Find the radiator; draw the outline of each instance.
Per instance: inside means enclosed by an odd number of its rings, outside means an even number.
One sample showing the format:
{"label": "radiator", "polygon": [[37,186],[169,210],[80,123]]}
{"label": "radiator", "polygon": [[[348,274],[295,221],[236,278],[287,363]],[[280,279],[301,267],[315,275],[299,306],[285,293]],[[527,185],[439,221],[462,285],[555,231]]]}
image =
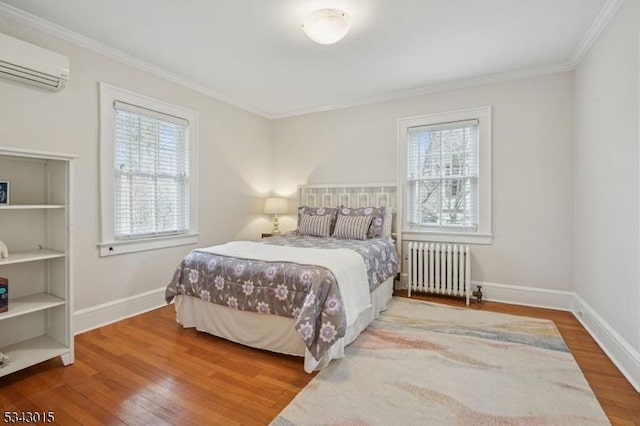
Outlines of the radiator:
{"label": "radiator", "polygon": [[462,297],[466,297],[466,304],[469,304],[471,288],[470,254],[469,245],[442,243],[420,242],[408,242],[408,294],[410,298],[412,292],[420,292]]}

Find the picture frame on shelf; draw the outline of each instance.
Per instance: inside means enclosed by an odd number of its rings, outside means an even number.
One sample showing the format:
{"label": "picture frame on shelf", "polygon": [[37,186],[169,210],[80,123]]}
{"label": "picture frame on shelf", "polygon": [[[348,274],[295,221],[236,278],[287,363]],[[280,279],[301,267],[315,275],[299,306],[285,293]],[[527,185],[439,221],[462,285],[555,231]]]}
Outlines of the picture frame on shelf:
{"label": "picture frame on shelf", "polygon": [[10,182],[8,181],[4,181],[0,180],[0,206],[5,205],[9,205],[10,195]]}

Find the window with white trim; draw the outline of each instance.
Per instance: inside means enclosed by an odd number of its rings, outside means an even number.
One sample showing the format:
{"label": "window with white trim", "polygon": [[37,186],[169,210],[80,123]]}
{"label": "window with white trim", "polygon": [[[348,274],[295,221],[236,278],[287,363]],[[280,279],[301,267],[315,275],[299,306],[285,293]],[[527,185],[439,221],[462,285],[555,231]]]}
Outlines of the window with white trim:
{"label": "window with white trim", "polygon": [[460,111],[401,119],[399,123],[399,150],[402,162],[400,179],[403,184],[403,237],[411,239],[456,242],[491,243],[491,107]]}
{"label": "window with white trim", "polygon": [[100,83],[101,109],[101,209],[102,213],[100,255],[109,255],[195,243],[197,239],[197,176],[195,166],[197,114],[193,111]]}

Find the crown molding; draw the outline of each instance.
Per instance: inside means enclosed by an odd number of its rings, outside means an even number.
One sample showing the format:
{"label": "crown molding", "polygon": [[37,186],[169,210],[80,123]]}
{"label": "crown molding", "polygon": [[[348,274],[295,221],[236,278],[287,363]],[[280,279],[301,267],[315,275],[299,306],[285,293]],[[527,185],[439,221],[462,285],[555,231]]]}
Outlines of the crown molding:
{"label": "crown molding", "polygon": [[574,69],[576,69],[594,44],[598,39],[608,24],[615,15],[625,0],[608,0],[605,4],[592,24],[581,40],[570,59],[568,64]]}
{"label": "crown molding", "polygon": [[446,82],[370,98],[361,101],[350,103],[328,105],[306,109],[288,111],[280,113],[274,113],[270,114],[270,119],[282,119],[297,116],[348,108],[368,105],[441,92],[474,87],[491,84],[541,76],[575,70],[592,47],[621,6],[625,0],[607,0],[598,15],[581,40],[567,63],[502,73],[492,74],[480,77]]}
{"label": "crown molding", "polygon": [[267,119],[271,118],[269,113],[219,93],[215,91],[155,65],[137,58],[131,55],[49,21],[2,2],[0,2],[0,16],[10,19],[65,41],[92,51],[138,69],[149,73],[173,83],[206,95],[234,106],[253,113]]}
{"label": "crown molding", "polygon": [[278,112],[269,112],[227,96],[189,80],[179,75],[114,48],[0,1],[0,16],[10,19],[68,42],[74,44],[182,86],[265,118],[273,120],[379,103],[442,92],[541,76],[575,70],[625,0],[608,0],[579,44],[567,63],[494,74],[472,78],[439,83],[365,99],[356,102],[332,104],[311,108]]}
{"label": "crown molding", "polygon": [[368,98],[358,102],[328,105],[306,109],[288,111],[280,113],[272,113],[270,119],[281,119],[310,114],[354,107],[362,106],[414,97],[441,92],[477,87],[485,85],[517,80],[536,77],[570,71],[575,69],[568,64],[558,64],[556,65],[533,68],[502,73],[489,74],[484,76],[453,81],[429,85],[414,89],[396,92],[381,96]]}

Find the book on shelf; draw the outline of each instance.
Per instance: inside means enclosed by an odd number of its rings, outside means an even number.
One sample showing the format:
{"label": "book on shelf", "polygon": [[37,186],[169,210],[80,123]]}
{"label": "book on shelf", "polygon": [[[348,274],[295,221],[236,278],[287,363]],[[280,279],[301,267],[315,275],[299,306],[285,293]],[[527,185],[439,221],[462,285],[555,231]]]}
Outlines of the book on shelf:
{"label": "book on shelf", "polygon": [[8,310],[8,279],[6,278],[0,277],[0,313],[3,312],[7,312]]}

